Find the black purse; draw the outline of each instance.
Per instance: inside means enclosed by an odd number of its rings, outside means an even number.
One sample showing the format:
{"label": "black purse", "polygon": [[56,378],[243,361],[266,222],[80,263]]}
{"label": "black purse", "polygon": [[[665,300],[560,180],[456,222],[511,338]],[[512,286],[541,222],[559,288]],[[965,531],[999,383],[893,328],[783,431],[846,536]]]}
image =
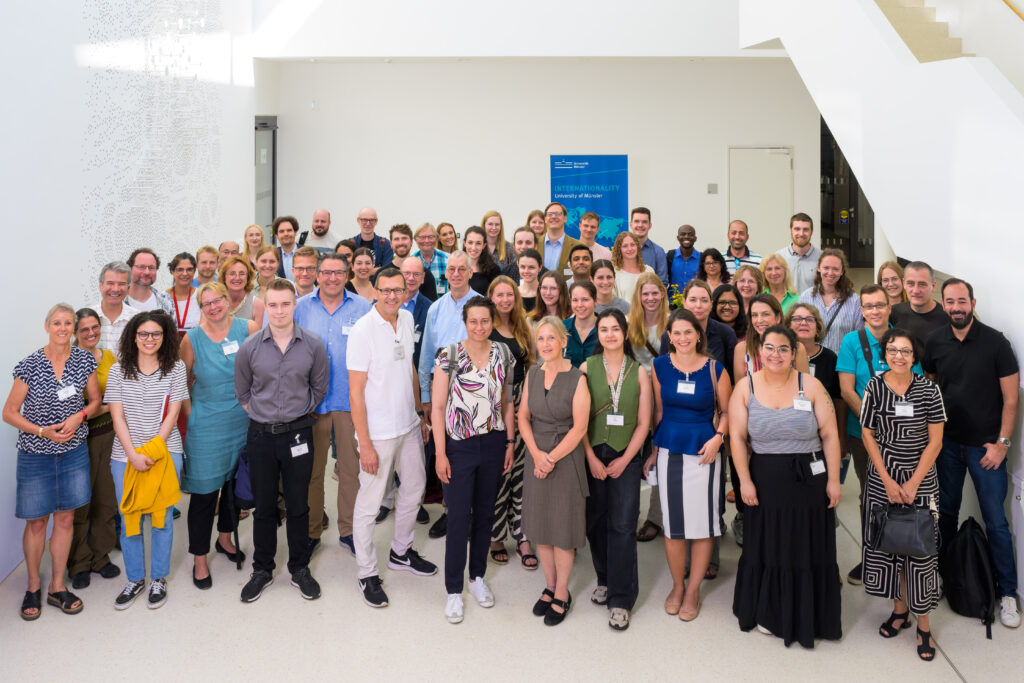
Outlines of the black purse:
{"label": "black purse", "polygon": [[871,514],[871,527],[872,537],[869,545],[871,549],[890,554],[917,557],[925,557],[937,554],[936,533],[936,524],[933,514],[928,508],[910,505],[889,504],[873,507]]}

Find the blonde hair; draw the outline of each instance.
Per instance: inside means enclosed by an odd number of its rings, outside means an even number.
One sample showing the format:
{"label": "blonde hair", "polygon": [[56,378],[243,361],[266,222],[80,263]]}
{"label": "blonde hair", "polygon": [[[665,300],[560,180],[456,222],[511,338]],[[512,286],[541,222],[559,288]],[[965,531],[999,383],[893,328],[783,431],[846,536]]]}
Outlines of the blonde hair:
{"label": "blonde hair", "polygon": [[[251,262],[258,258],[260,248],[267,246],[266,237],[261,226],[257,224],[252,224],[247,227],[243,233],[243,249],[240,255]],[[256,248],[255,252],[250,252],[250,248],[248,242],[245,237],[251,228],[258,228],[260,235],[260,245]]]}
{"label": "blonde hair", "polygon": [[253,290],[256,276],[256,272],[247,258],[245,258],[240,255],[228,258],[221,266],[218,271],[218,280],[222,283],[226,282],[226,273],[234,264],[241,264],[246,268],[247,276],[247,281],[244,289],[247,294]]}
{"label": "blonde hair", "polygon": [[196,254],[197,259],[202,253],[209,253],[215,256],[219,256],[219,252],[217,248],[211,245],[204,245],[197,249]]}
{"label": "blonde hair", "polygon": [[793,284],[791,272],[785,259],[780,255],[775,252],[763,258],[760,264],[759,269],[765,281],[765,291],[770,293],[771,283],[767,280],[766,269],[767,265],[774,262],[780,264],[784,273],[783,284],[785,291],[793,294],[797,294]]}
{"label": "blonde hair", "polygon": [[487,248],[486,237],[486,223],[489,218],[498,217],[500,227],[498,235],[496,239],[497,261],[505,261],[506,257],[506,250],[505,245],[506,241],[504,231],[503,220],[499,212],[492,210],[486,212],[481,220],[480,225],[485,233],[485,249]]}
{"label": "blonde hair", "polygon": [[644,264],[642,256],[640,243],[636,236],[626,230],[617,236],[612,249],[612,261],[613,267],[617,270],[623,269],[623,257],[621,249],[622,242],[626,239],[632,239],[636,245],[637,249],[636,261],[640,270],[644,270]]}
{"label": "blonde hair", "polygon": [[662,299],[658,312],[657,333],[659,339],[666,329],[669,311],[666,286],[654,272],[644,272],[639,277],[634,290],[627,320],[628,324],[628,339],[634,349],[644,349],[647,343],[648,332],[645,320],[645,311],[641,302],[642,289],[646,285],[656,285],[661,293]]}
{"label": "blonde hair", "polygon": [[196,292],[196,301],[202,309],[202,297],[207,292],[212,291],[219,296],[223,296],[227,300],[228,294],[226,286],[221,282],[213,281],[201,285]]}
{"label": "blonde hair", "polygon": [[[527,369],[532,362],[534,356],[533,347],[533,334],[527,319],[522,297],[518,287],[514,281],[504,274],[495,278],[488,287],[487,298],[491,299],[495,290],[498,285],[507,285],[511,287],[515,300],[515,304],[509,314],[509,323],[513,333],[513,337],[525,354]],[[499,316],[496,311],[495,316]]]}
{"label": "blonde hair", "polygon": [[416,229],[414,233],[414,240],[420,236],[424,232],[428,230],[435,233],[436,237],[436,230],[434,226],[430,222],[425,222]]}
{"label": "blonde hair", "polygon": [[767,283],[761,270],[754,266],[749,264],[744,264],[737,269],[732,279],[732,284],[737,284],[742,275],[746,273],[750,273],[757,283],[757,293],[762,293],[766,289]]}
{"label": "blonde hair", "polygon": [[[546,325],[552,328],[561,342],[565,342],[569,338],[563,321],[553,316],[543,316],[540,320],[537,326],[535,334],[539,332],[540,328]],[[536,341],[536,335],[533,340]]]}

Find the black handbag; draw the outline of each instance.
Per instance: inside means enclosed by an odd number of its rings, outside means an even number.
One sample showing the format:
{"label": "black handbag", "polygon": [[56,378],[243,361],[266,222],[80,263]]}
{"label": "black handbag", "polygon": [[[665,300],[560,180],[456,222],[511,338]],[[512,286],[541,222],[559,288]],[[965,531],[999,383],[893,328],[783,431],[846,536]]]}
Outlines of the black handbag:
{"label": "black handbag", "polygon": [[915,557],[925,557],[937,554],[936,533],[936,523],[932,512],[926,507],[896,504],[873,507],[871,515],[871,525],[872,537],[868,547],[874,550],[891,554]]}

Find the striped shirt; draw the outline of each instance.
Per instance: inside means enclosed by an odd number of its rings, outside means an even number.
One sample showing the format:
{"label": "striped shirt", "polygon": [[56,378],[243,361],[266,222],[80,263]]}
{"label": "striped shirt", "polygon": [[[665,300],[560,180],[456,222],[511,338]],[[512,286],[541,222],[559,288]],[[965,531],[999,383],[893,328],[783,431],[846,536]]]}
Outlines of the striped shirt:
{"label": "striped shirt", "polygon": [[126,303],[122,303],[122,309],[118,317],[114,320],[110,320],[103,311],[101,301],[92,307],[99,315],[101,326],[100,340],[96,346],[102,350],[108,350],[119,356],[119,346],[121,334],[129,321],[135,315],[140,312]]}
{"label": "striped shirt", "polygon": [[726,262],[727,269],[730,275],[735,275],[736,270],[744,265],[750,265],[754,267],[759,267],[763,257],[753,252],[747,247],[745,247],[745,254],[741,257],[736,257],[731,253],[730,246],[721,252]]}
{"label": "striped shirt", "polygon": [[843,339],[849,332],[864,328],[864,321],[859,302],[859,298],[856,294],[852,294],[840,304],[838,298],[834,299],[830,306],[826,306],[820,293],[814,294],[813,287],[802,292],[799,299],[799,303],[810,303],[817,308],[825,325],[828,329],[821,344],[838,355],[842,345]]}
{"label": "striped shirt", "polygon": [[[18,363],[13,370],[13,376],[28,385],[28,391],[21,407],[21,414],[32,423],[43,427],[59,424],[84,408],[84,392],[89,378],[98,366],[91,352],[77,347],[71,347],[71,353],[65,364],[60,381],[56,378],[54,368],[43,349],[39,349]],[[35,433],[19,432],[17,446],[19,450],[31,453],[53,455],[69,452],[84,443],[88,434],[88,426],[83,422],[70,440],[64,443],[58,443]]]}
{"label": "striped shirt", "polygon": [[[164,375],[159,369],[150,375],[145,375],[139,372],[135,380],[125,380],[121,364],[116,362],[109,372],[104,400],[108,404],[121,404],[130,435],[133,449],[141,446],[157,435],[164,417],[166,402],[181,402],[189,397],[184,363],[178,359],[169,374]],[[170,453],[183,453],[182,441],[176,424],[165,442]],[[119,438],[115,438],[110,459],[120,462],[127,462],[127,455]]]}
{"label": "striped shirt", "polygon": [[445,275],[448,261],[448,254],[435,248],[432,260],[428,263],[424,258],[421,251],[416,251],[413,255],[419,258],[423,263],[425,268],[429,269],[435,280],[437,295],[439,297],[448,292],[449,286]]}

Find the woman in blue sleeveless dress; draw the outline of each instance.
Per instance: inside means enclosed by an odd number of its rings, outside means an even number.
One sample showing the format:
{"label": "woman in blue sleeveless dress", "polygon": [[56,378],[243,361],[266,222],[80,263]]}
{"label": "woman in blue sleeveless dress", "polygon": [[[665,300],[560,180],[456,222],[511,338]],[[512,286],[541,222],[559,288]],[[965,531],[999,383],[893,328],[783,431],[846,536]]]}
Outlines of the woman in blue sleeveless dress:
{"label": "woman in blue sleeveless dress", "polygon": [[231,533],[235,529],[234,511],[229,509],[229,487],[238,458],[246,439],[248,416],[236,400],[234,389],[234,362],[241,343],[258,328],[256,322],[228,315],[227,291],[222,284],[214,282],[200,287],[196,297],[202,313],[199,325],[189,330],[182,343],[180,355],[194,378],[185,443],[186,463],[181,483],[182,489],[191,493],[188,515],[189,553],[194,555],[193,582],[197,588],[206,589],[212,587],[212,579],[207,563],[214,513],[220,493],[216,550],[236,562],[244,561],[244,555],[232,544]]}

